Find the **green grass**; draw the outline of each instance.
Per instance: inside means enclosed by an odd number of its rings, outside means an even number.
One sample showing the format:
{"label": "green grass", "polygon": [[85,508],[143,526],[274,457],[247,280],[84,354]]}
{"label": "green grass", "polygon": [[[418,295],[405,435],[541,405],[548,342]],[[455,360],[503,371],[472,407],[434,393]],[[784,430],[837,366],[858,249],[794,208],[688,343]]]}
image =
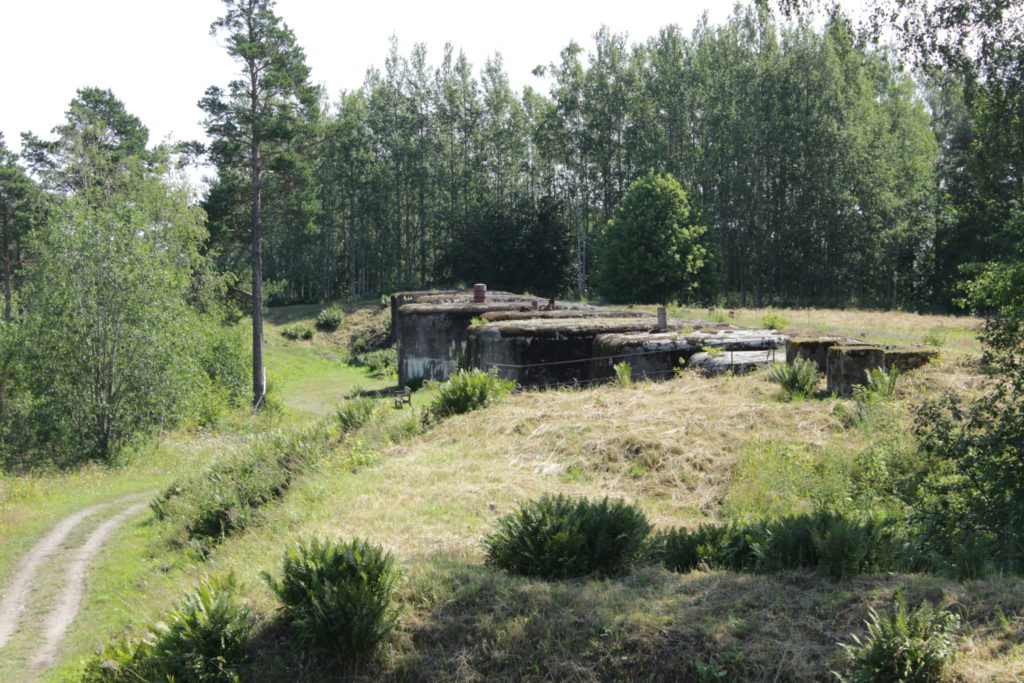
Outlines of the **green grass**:
{"label": "green grass", "polygon": [[[1024,668],[1024,641],[1016,628],[1000,628],[997,613],[1013,627],[1024,614],[1024,588],[1018,579],[1000,577],[963,585],[933,576],[891,574],[835,580],[800,571],[760,576],[715,571],[678,575],[651,567],[614,580],[546,582],[514,577],[485,567],[481,540],[517,502],[547,493],[624,499],[638,505],[658,528],[812,510],[820,502],[843,507],[864,494],[856,487],[885,478],[898,466],[913,404],[923,396],[976,383],[962,366],[948,364],[908,373],[886,415],[850,422],[853,401],[830,400],[780,403],[766,372],[724,381],[688,376],[627,391],[610,386],[581,390],[522,393],[488,409],[442,421],[428,432],[395,445],[377,424],[355,431],[296,480],[284,498],[268,506],[259,523],[218,546],[204,563],[167,545],[168,531],[145,516],[115,535],[92,576],[82,615],[68,636],[65,661],[42,680],[59,680],[101,641],[154,620],[206,575],[235,572],[258,618],[256,671],[247,680],[291,680],[301,665],[307,681],[331,680],[350,672],[368,678],[474,679],[665,678],[668,671],[695,679],[712,668],[730,678],[797,680],[824,678],[845,666],[839,642],[862,630],[869,607],[884,609],[902,587],[910,599],[962,605],[972,649],[955,664],[954,674],[964,680],[1010,680]],[[381,660],[356,671],[318,668],[284,645],[274,621],[276,601],[258,573],[276,570],[282,552],[298,538],[350,538],[357,535],[392,551],[405,577],[398,590],[403,621],[387,642]],[[150,488],[233,447],[244,435],[220,435],[195,448],[186,434],[124,468],[22,481],[30,490],[0,504],[0,530],[21,534],[20,550],[0,546],[9,563],[65,511],[70,512],[113,491]],[[333,412],[339,398],[388,386],[344,364],[345,332],[319,334],[311,341],[289,342],[268,330],[268,366],[294,422]],[[835,332],[875,330],[904,344],[941,326],[947,347],[959,339],[951,330],[965,319],[918,320],[896,316],[891,331],[873,319],[848,317]],[[310,322],[320,306],[273,310],[268,327]],[[796,326],[811,319],[802,312],[779,311]],[[388,420],[409,415],[384,398]],[[417,410],[430,405],[429,390],[412,397]],[[17,670],[0,666],[0,680],[16,679]],[[50,510],[47,523],[36,522],[32,510]],[[368,466],[352,468],[353,453]]]}
{"label": "green grass", "polygon": [[338,340],[342,338],[344,328],[338,333],[318,332],[312,341],[289,341],[281,336],[280,329],[297,324],[307,324],[312,326],[321,307],[304,305],[271,309],[266,319],[266,343],[265,362],[272,391],[276,392],[286,407],[299,413],[325,415],[333,413],[336,405],[345,399],[361,392],[381,392],[395,387],[396,381],[388,377],[374,377],[364,369],[346,365],[347,353]]}

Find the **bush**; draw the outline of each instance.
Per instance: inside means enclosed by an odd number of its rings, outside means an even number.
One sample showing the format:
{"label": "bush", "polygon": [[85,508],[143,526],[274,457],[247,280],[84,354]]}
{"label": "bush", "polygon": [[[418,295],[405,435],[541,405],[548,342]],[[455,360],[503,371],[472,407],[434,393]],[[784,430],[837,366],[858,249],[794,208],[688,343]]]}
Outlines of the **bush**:
{"label": "bush", "polygon": [[546,495],[537,500],[520,504],[517,510],[498,520],[498,531],[484,539],[488,563],[516,574],[552,579],[561,579],[591,574],[616,575],[625,572],[640,559],[650,528],[647,518],[640,510],[622,501],[574,499],[561,495],[553,496]]}
{"label": "bush", "polygon": [[202,550],[228,536],[248,527],[257,519],[262,507],[280,497],[309,462],[323,456],[329,449],[333,434],[327,421],[319,421],[307,427],[292,431],[278,431],[257,438],[248,447],[226,460],[215,463],[199,474],[184,480],[176,481],[149,504],[158,518],[173,520],[180,525],[185,536]]}
{"label": "bush", "polygon": [[301,542],[284,554],[280,581],[264,572],[264,579],[283,605],[283,611],[303,645],[347,659],[372,653],[397,623],[397,614],[390,604],[397,577],[392,556],[381,548],[355,538],[350,543],[313,540],[307,545]]}
{"label": "bush", "polygon": [[459,370],[450,379],[439,386],[438,393],[430,407],[431,414],[440,418],[461,414],[485,407],[509,394],[515,387],[514,381],[500,379],[495,372],[483,372],[478,369],[471,370]]}
{"label": "bush", "polygon": [[347,364],[357,367],[366,367],[372,375],[389,375],[397,372],[398,359],[397,354],[397,348],[393,346],[388,348],[354,354],[349,360]]}
{"label": "bush", "polygon": [[632,370],[631,366],[628,362],[624,361],[613,366],[619,386],[628,387],[632,385]]}
{"label": "bush", "polygon": [[723,525],[703,524],[691,532],[681,529],[659,532],[652,544],[651,559],[673,571],[688,572],[702,565],[714,569],[767,572],[801,568],[813,568],[830,577],[841,578],[853,573],[898,568],[902,557],[896,551],[892,524],[872,518],[850,518],[835,512],[820,510],[814,513],[789,516],[772,522],[734,523]]}
{"label": "bush", "polygon": [[281,332],[282,336],[290,340],[308,340],[312,339],[315,333],[314,329],[307,325],[298,324],[284,328]]}
{"label": "bush", "polygon": [[235,601],[237,589],[233,576],[225,579],[208,581],[201,584],[166,615],[165,619],[149,629],[148,636],[140,640],[124,639],[108,644],[102,652],[87,661],[81,680],[89,683],[149,680],[212,681],[239,681],[237,670],[244,657],[244,651],[253,626],[253,619],[248,609],[239,607]]}
{"label": "bush", "polygon": [[360,397],[347,400],[339,406],[336,414],[341,432],[347,433],[360,428],[374,420],[382,411],[382,405],[376,400],[369,397]]}
{"label": "bush", "polygon": [[772,365],[771,372],[772,379],[779,384],[787,398],[800,397],[809,397],[813,395],[817,387],[818,381],[817,367],[815,363],[809,360],[798,358],[791,364],[785,363],[777,363]]}
{"label": "bush", "polygon": [[776,312],[769,310],[766,314],[762,316],[761,323],[762,327],[769,329],[780,330],[785,328],[789,321],[785,318]]}
{"label": "bush", "polygon": [[927,682],[939,681],[944,666],[955,657],[956,634],[961,622],[956,615],[937,608],[925,601],[916,610],[908,611],[904,598],[898,594],[895,610],[883,616],[870,609],[866,623],[868,634],[864,641],[853,634],[854,645],[843,645],[851,660],[850,683]]}
{"label": "bush", "polygon": [[894,396],[900,372],[898,367],[893,366],[887,371],[880,368],[872,368],[867,371],[867,380],[866,391],[871,393],[880,398],[889,398]]}
{"label": "bush", "polygon": [[344,320],[345,315],[343,309],[337,305],[331,305],[321,310],[318,314],[315,321],[315,325],[318,330],[325,331],[334,331],[341,325]]}

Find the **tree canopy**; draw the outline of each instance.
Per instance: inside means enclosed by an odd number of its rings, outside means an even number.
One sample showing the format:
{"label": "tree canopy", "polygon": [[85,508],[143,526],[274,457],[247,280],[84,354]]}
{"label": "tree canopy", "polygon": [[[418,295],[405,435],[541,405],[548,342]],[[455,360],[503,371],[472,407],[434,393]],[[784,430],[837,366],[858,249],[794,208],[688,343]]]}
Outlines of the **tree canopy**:
{"label": "tree canopy", "polygon": [[651,172],[633,182],[627,190],[612,219],[601,234],[597,245],[595,282],[598,292],[612,302],[665,303],[677,300],[686,300],[705,282],[712,279],[713,248],[708,240],[707,227],[701,223],[699,211],[692,206],[685,191],[675,178],[668,174]]}

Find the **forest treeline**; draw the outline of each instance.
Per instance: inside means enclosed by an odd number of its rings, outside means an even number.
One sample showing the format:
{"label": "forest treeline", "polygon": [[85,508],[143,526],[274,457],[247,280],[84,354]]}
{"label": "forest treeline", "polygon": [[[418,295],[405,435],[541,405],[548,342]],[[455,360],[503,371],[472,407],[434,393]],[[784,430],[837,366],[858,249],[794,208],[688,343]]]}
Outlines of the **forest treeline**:
{"label": "forest treeline", "polygon": [[[278,302],[319,301],[404,287],[484,281],[493,287],[592,296],[593,246],[631,182],[649,171],[669,172],[688,189],[719,249],[719,296],[735,304],[846,305],[949,308],[960,294],[951,286],[965,263],[988,260],[999,249],[990,241],[996,225],[965,219],[969,198],[955,192],[972,148],[972,120],[956,78],[914,77],[883,49],[868,46],[841,15],[816,28],[808,21],[781,22],[766,8],[747,7],[718,27],[703,22],[688,36],[672,25],[642,43],[602,28],[589,49],[571,42],[555,62],[536,70],[547,77],[549,92],[514,91],[497,55],[478,71],[450,45],[434,64],[421,44],[404,56],[394,41],[383,70],[370,69],[362,87],[309,109],[307,123],[290,142],[287,170],[265,182],[264,274]],[[206,205],[214,245],[225,268],[243,273],[249,256],[232,240],[247,231],[247,171],[223,163]]]}
{"label": "forest treeline", "polygon": [[[588,49],[573,42],[538,72],[549,89],[514,91],[497,55],[478,70],[451,46],[432,64],[423,45],[404,56],[394,41],[383,69],[370,69],[362,86],[333,100],[311,82],[303,50],[268,0],[224,0],[225,12],[211,27],[239,67],[237,79],[208,89],[199,103],[209,142],[151,146],[147,129],[109,89],[82,87],[48,138],[25,132],[18,155],[0,138],[0,265],[4,305],[0,333],[0,463],[109,457],[157,426],[216,423],[218,415],[245,402],[249,375],[255,410],[264,399],[262,303],[320,302],[413,287],[482,282],[496,288],[623,301],[680,297],[720,304],[826,305],[956,309],[965,305],[1018,326],[1024,315],[1024,175],[1024,19],[1016,4],[1001,0],[986,11],[951,0],[874,0],[875,19],[904,31],[891,52],[834,10],[821,22],[801,12],[813,0],[780,0],[796,17],[781,20],[763,2],[741,7],[722,25],[699,24],[689,36],[673,25],[640,43],[603,28]],[[199,203],[178,171],[198,154],[217,169]],[[251,355],[245,352],[239,305],[251,286]]]}

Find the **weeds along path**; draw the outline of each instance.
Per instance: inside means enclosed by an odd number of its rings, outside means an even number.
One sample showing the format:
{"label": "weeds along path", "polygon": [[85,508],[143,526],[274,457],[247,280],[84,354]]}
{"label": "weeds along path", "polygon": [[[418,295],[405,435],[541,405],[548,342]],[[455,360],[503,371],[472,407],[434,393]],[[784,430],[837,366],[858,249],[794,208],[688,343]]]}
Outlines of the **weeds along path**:
{"label": "weeds along path", "polygon": [[[37,572],[46,563],[53,561],[64,567],[63,582],[56,604],[49,614],[42,618],[43,633],[30,665],[38,670],[53,665],[63,635],[76,616],[85,591],[85,580],[89,567],[112,532],[128,518],[140,512],[147,506],[145,502],[134,502],[148,494],[136,494],[107,503],[102,503],[85,508],[63,519],[39,540],[20,560],[0,598],[0,649],[6,646],[11,637],[17,632],[34,587]],[[83,521],[105,508],[127,505],[100,524],[79,547],[67,550],[61,547],[69,536]]]}

